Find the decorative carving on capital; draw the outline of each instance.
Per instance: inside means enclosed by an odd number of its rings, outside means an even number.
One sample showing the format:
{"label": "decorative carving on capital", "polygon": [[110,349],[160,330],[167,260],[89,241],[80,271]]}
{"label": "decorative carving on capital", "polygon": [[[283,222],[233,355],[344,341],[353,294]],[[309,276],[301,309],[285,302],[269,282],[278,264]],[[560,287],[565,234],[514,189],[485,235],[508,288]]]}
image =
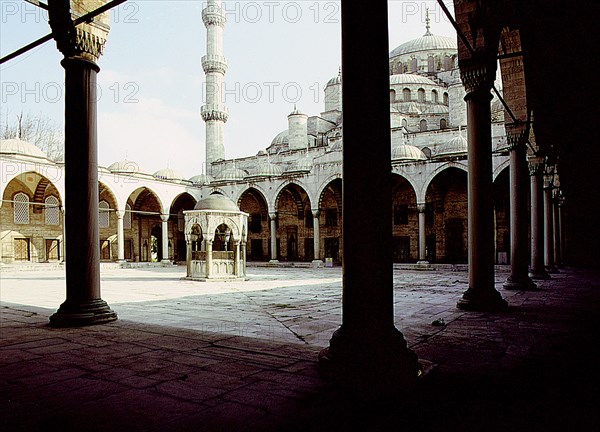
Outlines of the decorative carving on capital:
{"label": "decorative carving on capital", "polygon": [[277,213],[269,213],[269,216],[270,220],[276,220],[277,218]]}
{"label": "decorative carving on capital", "polygon": [[534,158],[528,158],[528,162],[529,172],[530,176],[543,175],[545,166],[544,159],[542,158],[536,157],[532,157]]}
{"label": "decorative carving on capital", "polygon": [[467,94],[475,92],[489,92],[493,86],[496,74],[496,62],[488,60],[485,56],[481,55],[477,55],[479,56],[464,60],[459,63],[461,79],[465,88]]}
{"label": "decorative carving on capital", "polygon": [[116,210],[115,213],[118,219],[123,219],[125,214],[125,211],[123,210]]}
{"label": "decorative carving on capital", "polygon": [[506,136],[507,136],[508,150],[511,151],[517,149],[517,148],[526,146],[526,144],[530,134],[528,125],[524,122],[515,123],[505,124]]}
{"label": "decorative carving on capital", "polygon": [[320,210],[318,209],[312,209],[312,214],[315,219],[318,219],[320,215]]}
{"label": "decorative carving on capital", "polygon": [[163,222],[168,222],[170,215],[168,214],[161,214],[160,217]]}
{"label": "decorative carving on capital", "polygon": [[110,20],[108,12],[96,16],[91,23],[86,23],[75,26],[74,20],[97,9],[107,3],[107,0],[64,0],[60,1],[49,2],[49,22],[58,48],[66,58],[75,57],[81,57],[95,63],[103,53],[106,41],[110,28]]}
{"label": "decorative carving on capital", "polygon": [[424,213],[426,210],[426,204],[424,203],[417,203],[417,207],[418,213]]}

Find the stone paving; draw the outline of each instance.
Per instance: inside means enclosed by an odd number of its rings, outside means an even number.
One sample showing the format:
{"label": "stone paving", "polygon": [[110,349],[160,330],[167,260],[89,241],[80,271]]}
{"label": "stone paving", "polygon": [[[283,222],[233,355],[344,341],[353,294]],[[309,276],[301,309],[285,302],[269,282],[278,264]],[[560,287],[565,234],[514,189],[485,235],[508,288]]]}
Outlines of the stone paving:
{"label": "stone paving", "polygon": [[[53,329],[47,326],[48,317],[64,299],[64,274],[57,269],[37,272],[3,269],[0,281],[0,426],[4,430],[145,430],[235,431],[356,430],[462,431],[497,430],[593,430],[600,426],[597,341],[600,294],[600,276],[594,272],[566,271],[540,284],[540,292],[508,292],[500,289],[507,273],[497,272],[497,286],[510,305],[508,313],[478,313],[459,311],[454,305],[466,287],[466,272],[395,270],[396,325],[403,331],[410,347],[436,367],[407,398],[368,405],[341,392],[336,386],[318,377],[315,357],[341,321],[341,269],[300,269],[248,268],[249,282],[208,283],[183,281],[182,267],[121,270],[112,268],[102,270],[102,294],[121,319],[112,324],[76,329]],[[442,318],[445,325],[431,325]]]}

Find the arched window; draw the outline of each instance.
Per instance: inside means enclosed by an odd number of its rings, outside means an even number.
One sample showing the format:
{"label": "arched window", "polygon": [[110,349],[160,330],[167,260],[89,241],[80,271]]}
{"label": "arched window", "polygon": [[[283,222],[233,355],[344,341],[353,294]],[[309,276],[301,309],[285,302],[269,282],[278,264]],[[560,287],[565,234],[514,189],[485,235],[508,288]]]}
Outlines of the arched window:
{"label": "arched window", "polygon": [[394,103],[396,100],[396,94],[395,90],[391,89],[390,92],[390,103]]}
{"label": "arched window", "polygon": [[14,224],[29,224],[29,197],[27,194],[20,192],[15,195],[13,199],[14,201]]}
{"label": "arched window", "polygon": [[452,62],[452,57],[448,55],[447,54],[444,58],[444,69],[447,70],[451,70],[452,68],[453,60]]}
{"label": "arched window", "polygon": [[425,102],[425,90],[421,88],[418,91],[418,102],[423,103]]}
{"label": "arched window", "polygon": [[418,62],[416,58],[412,58],[411,61],[410,65],[411,65],[410,71],[412,72],[416,72],[418,67]]}
{"label": "arched window", "polygon": [[102,228],[108,228],[110,224],[109,211],[110,208],[108,203],[105,201],[101,201],[99,204],[99,227]]}
{"label": "arched window", "polygon": [[411,100],[411,93],[410,89],[406,88],[404,88],[403,91],[403,100],[406,102],[410,102]]}
{"label": "arched window", "polygon": [[59,202],[57,198],[53,196],[48,196],[45,200],[45,225],[59,225]]}
{"label": "arched window", "polygon": [[432,155],[431,149],[428,147],[424,147],[421,149],[423,153],[424,153],[427,158],[431,158],[431,153]]}
{"label": "arched window", "polygon": [[431,98],[433,103],[438,103],[438,92],[436,90],[432,90],[431,94]]}
{"label": "arched window", "polygon": [[443,95],[443,103],[444,105],[448,105],[449,103],[448,93],[446,91]]}
{"label": "arched window", "polygon": [[429,56],[428,59],[428,72],[435,72],[435,60],[433,56]]}
{"label": "arched window", "polygon": [[130,204],[126,204],[125,208],[125,212],[123,220],[123,228],[126,229],[131,229],[132,227],[132,212],[131,214],[132,209]]}
{"label": "arched window", "polygon": [[419,124],[420,132],[427,131],[427,121],[424,119],[422,119]]}
{"label": "arched window", "polygon": [[407,131],[408,129],[408,123],[407,119],[403,118],[405,119],[402,119],[402,125]]}
{"label": "arched window", "polygon": [[444,129],[447,128],[447,120],[443,118],[440,121],[440,129]]}
{"label": "arched window", "polygon": [[401,74],[404,72],[403,65],[403,63],[402,62],[398,62],[396,68],[396,73]]}

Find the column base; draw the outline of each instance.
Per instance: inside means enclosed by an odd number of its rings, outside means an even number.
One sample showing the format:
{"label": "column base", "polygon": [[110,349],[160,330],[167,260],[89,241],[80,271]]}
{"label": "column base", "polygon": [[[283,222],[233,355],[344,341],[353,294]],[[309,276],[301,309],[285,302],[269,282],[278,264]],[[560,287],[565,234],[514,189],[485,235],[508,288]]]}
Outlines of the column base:
{"label": "column base", "polygon": [[57,312],[50,316],[49,320],[52,327],[77,327],[102,324],[117,320],[117,315],[103,299],[96,299],[84,302],[75,302],[65,301],[59,308]]}
{"label": "column base", "polygon": [[528,275],[531,279],[538,280],[546,280],[551,279],[551,277],[545,269],[530,269]]}
{"label": "column base", "polygon": [[322,260],[313,260],[312,263],[313,267],[318,268],[319,268],[323,267],[324,263]]}
{"label": "column base", "polygon": [[550,274],[555,274],[560,273],[558,269],[555,265],[550,265],[552,266],[545,266],[545,270]]}
{"label": "column base", "polygon": [[461,298],[457,303],[457,308],[469,311],[481,311],[492,312],[503,311],[507,309],[508,305],[507,301],[503,299],[499,292],[494,289],[483,291],[479,289],[468,288]]}
{"label": "column base", "polygon": [[276,259],[272,259],[268,262],[271,264],[278,264],[279,262],[280,261]]}
{"label": "column base", "polygon": [[506,281],[503,285],[503,288],[507,290],[513,290],[530,291],[539,290],[536,284],[527,276],[521,277],[517,277],[509,276]]}
{"label": "column base", "polygon": [[416,263],[416,264],[420,266],[427,266],[431,263],[429,261],[425,260],[421,260]]}
{"label": "column base", "polygon": [[423,373],[416,354],[408,348],[402,333],[393,327],[388,331],[367,335],[363,331],[359,334],[351,334],[342,327],[332,335],[329,347],[322,350],[319,354],[319,371],[322,376],[332,379],[345,389],[361,397],[371,398],[404,393],[412,387]]}

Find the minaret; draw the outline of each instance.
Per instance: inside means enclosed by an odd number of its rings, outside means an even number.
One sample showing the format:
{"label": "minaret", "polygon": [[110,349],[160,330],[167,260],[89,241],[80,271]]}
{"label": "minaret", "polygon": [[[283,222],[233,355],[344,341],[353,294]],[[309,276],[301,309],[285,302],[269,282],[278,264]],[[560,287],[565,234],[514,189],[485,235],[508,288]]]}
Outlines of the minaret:
{"label": "minaret", "polygon": [[221,8],[221,0],[208,0],[207,5],[202,12],[202,18],[207,30],[207,54],[202,57],[202,66],[206,75],[205,91],[206,103],[201,109],[201,115],[206,125],[206,166],[219,159],[224,159],[224,125],[228,119],[228,111],[223,102],[223,93],[224,79],[227,68],[227,62],[223,54],[223,32],[226,21],[225,16]]}

